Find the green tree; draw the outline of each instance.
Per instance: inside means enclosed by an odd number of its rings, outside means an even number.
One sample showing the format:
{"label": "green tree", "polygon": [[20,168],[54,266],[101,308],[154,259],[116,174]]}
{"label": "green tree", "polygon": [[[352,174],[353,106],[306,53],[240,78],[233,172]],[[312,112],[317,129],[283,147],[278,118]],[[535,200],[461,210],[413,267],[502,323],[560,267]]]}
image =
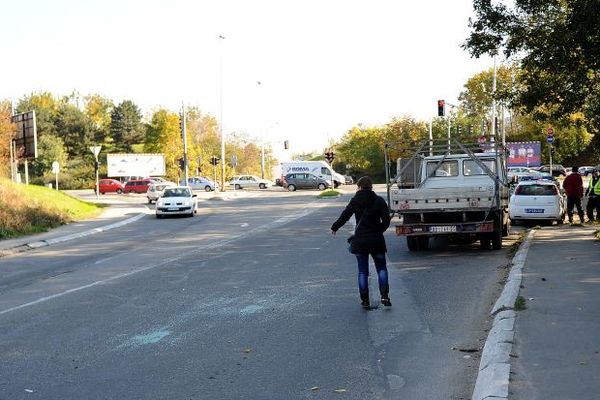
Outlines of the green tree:
{"label": "green tree", "polygon": [[94,143],[95,131],[92,121],[80,110],[75,106],[67,102],[61,102],[55,115],[54,120],[54,127],[55,135],[62,139],[70,157],[84,156],[88,151],[88,147]]}
{"label": "green tree", "polygon": [[67,164],[68,157],[68,153],[61,138],[49,134],[41,137],[38,142],[38,156],[33,165],[37,175],[41,176],[50,173],[52,168],[52,164],[55,160],[59,163],[62,173],[66,172],[64,170]]}
{"label": "green tree", "polygon": [[385,176],[383,147],[384,145],[384,129],[380,127],[367,127],[359,125],[350,129],[342,138],[340,142],[335,147],[335,151],[338,163],[349,165],[352,173],[358,175],[369,175],[378,182]]}
{"label": "green tree", "polygon": [[0,102],[0,176],[7,177],[10,175],[10,144],[14,134],[15,126],[11,123],[12,107],[11,102],[6,100]]}
{"label": "green tree", "polygon": [[132,152],[132,145],[144,142],[145,131],[141,122],[141,113],[137,106],[130,100],[124,100],[111,111],[111,119],[110,132],[114,141],[114,147],[116,151]]}
{"label": "green tree", "polygon": [[179,115],[164,109],[160,109],[155,111],[148,126],[147,132],[144,145],[144,151],[150,153],[164,153],[167,177],[172,180],[179,180],[182,175],[179,164],[179,160],[183,158],[183,143],[180,130],[179,119]]}
{"label": "green tree", "polygon": [[55,124],[54,120],[59,107],[59,103],[51,93],[46,92],[42,92],[37,94],[32,94],[19,100],[16,109],[17,113],[35,111],[36,115],[36,125],[38,137],[39,138],[45,134],[56,134]]}
{"label": "green tree", "polygon": [[112,148],[113,140],[110,133],[111,121],[111,113],[114,108],[114,104],[113,101],[98,94],[84,96],[84,109],[87,116],[93,123],[95,130],[95,142],[102,145],[108,152]]}

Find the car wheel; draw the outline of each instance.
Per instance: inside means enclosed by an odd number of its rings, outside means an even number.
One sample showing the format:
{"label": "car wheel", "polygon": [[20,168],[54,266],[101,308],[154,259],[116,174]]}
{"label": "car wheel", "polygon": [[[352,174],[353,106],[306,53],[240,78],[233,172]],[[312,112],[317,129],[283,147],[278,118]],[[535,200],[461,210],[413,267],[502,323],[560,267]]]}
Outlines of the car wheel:
{"label": "car wheel", "polygon": [[121,189],[117,189],[116,192],[118,194],[122,194],[123,192],[123,190]]}
{"label": "car wheel", "polygon": [[101,195],[104,195],[106,193],[104,192],[100,192]]}
{"label": "car wheel", "polygon": [[235,184],[234,187],[237,191],[238,190],[242,188],[241,187],[239,184]]}
{"label": "car wheel", "polygon": [[156,214],[156,218],[159,219],[163,218],[162,217],[162,215],[160,214]]}
{"label": "car wheel", "polygon": [[325,190],[326,186],[325,188],[325,184],[321,183],[318,185],[318,189],[322,191]]}
{"label": "car wheel", "polygon": [[489,235],[490,234],[482,234],[480,237],[480,245],[481,249],[485,250],[489,250],[491,247],[491,239]]}
{"label": "car wheel", "polygon": [[266,184],[262,183],[260,183],[259,186],[260,189],[266,189]]}
{"label": "car wheel", "polygon": [[148,204],[152,204],[152,200],[150,199],[148,199]]}
{"label": "car wheel", "polygon": [[208,184],[206,187],[205,185],[205,190],[206,192],[210,192],[212,190],[210,186]]}
{"label": "car wheel", "polygon": [[295,185],[291,184],[290,185],[289,184],[287,188],[288,190],[289,191],[295,191],[296,189]]}

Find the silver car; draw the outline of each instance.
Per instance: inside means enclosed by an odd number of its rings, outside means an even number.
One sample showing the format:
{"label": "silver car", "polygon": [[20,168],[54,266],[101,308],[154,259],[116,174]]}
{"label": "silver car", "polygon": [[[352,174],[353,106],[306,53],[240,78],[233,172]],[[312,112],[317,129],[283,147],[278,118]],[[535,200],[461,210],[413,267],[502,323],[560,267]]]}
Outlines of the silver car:
{"label": "silver car", "polygon": [[[205,177],[201,176],[196,176],[188,178],[188,185],[194,190],[203,190],[207,192],[214,191],[220,186],[213,181]],[[185,179],[180,180],[180,185],[185,185]]]}
{"label": "silver car", "polygon": [[156,183],[150,184],[147,191],[147,195],[148,203],[151,204],[159,199],[162,195],[165,188],[172,186],[174,186],[173,184],[169,182],[164,182],[166,183],[160,182],[162,183]]}

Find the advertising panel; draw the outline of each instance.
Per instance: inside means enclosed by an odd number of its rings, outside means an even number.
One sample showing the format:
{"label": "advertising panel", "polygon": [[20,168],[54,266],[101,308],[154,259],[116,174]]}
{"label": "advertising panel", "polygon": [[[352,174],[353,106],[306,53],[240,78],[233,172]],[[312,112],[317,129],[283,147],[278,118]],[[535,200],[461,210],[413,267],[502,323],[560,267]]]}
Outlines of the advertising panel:
{"label": "advertising panel", "polygon": [[107,173],[108,177],[134,177],[165,176],[165,162],[163,154],[107,154]]}
{"label": "advertising panel", "polygon": [[507,142],[506,145],[508,152],[507,167],[513,167],[517,166],[526,167],[537,167],[541,166],[541,145],[539,141],[534,141],[530,142]]}

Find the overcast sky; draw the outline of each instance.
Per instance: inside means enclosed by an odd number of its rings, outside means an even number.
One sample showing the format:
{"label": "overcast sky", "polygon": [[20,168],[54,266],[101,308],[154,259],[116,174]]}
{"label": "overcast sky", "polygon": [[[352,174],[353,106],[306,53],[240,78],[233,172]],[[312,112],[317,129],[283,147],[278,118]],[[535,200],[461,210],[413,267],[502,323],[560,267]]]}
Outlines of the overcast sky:
{"label": "overcast sky", "polygon": [[66,95],[75,90],[82,94],[98,93],[119,102],[125,99],[133,100],[146,115],[160,106],[177,111],[184,102],[222,119],[226,134],[233,131],[259,138],[261,134],[276,147],[287,138],[294,151],[322,150],[330,139],[338,139],[355,124],[382,125],[395,116],[409,115],[425,120],[435,115],[438,98],[454,103],[469,76],[493,66],[490,59],[473,60],[460,47],[468,35],[468,19],[472,14],[472,0],[372,0],[368,1],[346,0],[97,0],[0,0],[0,55],[0,97],[15,100],[33,92],[48,91],[56,95]]}

